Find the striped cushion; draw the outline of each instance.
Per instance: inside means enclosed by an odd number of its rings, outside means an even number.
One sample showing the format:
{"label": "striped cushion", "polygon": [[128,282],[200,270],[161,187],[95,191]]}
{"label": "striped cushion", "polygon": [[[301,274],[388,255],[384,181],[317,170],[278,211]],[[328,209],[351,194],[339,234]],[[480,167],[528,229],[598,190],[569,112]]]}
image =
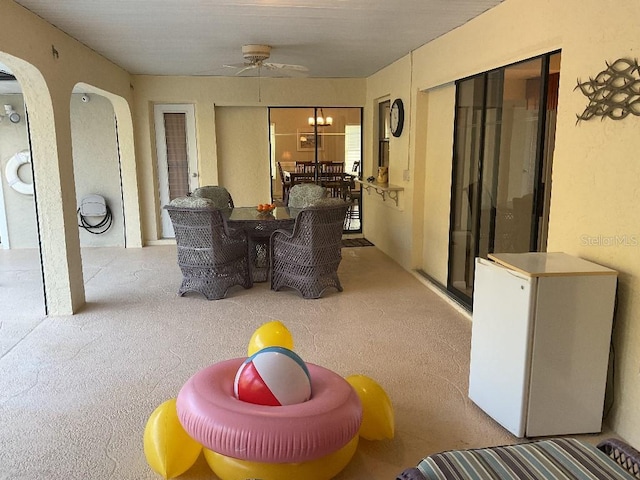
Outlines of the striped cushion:
{"label": "striped cushion", "polygon": [[417,466],[427,480],[462,479],[527,479],[531,480],[554,479],[585,479],[630,480],[635,478],[594,446],[575,439],[551,439],[524,444],[469,450],[458,450],[435,454],[424,459]]}

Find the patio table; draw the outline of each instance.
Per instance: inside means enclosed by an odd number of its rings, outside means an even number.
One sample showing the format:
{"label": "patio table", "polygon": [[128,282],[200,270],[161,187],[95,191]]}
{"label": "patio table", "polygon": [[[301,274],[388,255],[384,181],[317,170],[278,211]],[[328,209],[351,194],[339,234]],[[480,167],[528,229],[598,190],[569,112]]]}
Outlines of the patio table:
{"label": "patio table", "polygon": [[298,210],[287,207],[276,207],[271,213],[258,212],[257,207],[235,207],[225,211],[228,226],[235,229],[241,229],[246,232],[249,242],[249,257],[253,282],[264,282],[268,280],[269,264],[269,244],[271,233],[278,229],[285,229],[292,230],[295,223],[295,218]]}

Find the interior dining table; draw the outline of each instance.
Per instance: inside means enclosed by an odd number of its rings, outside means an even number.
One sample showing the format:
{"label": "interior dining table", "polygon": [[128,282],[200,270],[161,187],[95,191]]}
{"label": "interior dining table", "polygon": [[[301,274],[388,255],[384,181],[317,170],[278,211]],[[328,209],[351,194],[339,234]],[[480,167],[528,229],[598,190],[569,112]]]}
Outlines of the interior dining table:
{"label": "interior dining table", "polygon": [[329,189],[332,197],[340,197],[344,198],[349,190],[354,188],[355,184],[354,179],[358,176],[354,173],[348,172],[322,172],[317,174],[317,179],[314,173],[298,172],[291,172],[284,170],[285,180],[289,182],[291,186],[301,183],[317,183]]}
{"label": "interior dining table", "polygon": [[236,207],[225,210],[228,227],[235,229],[242,229],[247,233],[249,249],[250,266],[253,282],[264,282],[268,280],[269,270],[269,244],[271,233],[276,230],[281,229],[292,231],[295,223],[295,218],[299,210],[287,207],[276,207],[272,212],[259,212],[257,206],[249,207]]}

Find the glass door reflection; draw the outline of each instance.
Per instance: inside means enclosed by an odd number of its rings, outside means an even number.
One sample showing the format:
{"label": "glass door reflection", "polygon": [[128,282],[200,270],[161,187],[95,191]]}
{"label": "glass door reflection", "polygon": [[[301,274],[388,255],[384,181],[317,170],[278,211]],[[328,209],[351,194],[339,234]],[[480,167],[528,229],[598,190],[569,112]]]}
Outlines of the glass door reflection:
{"label": "glass door reflection", "polygon": [[[356,188],[352,177],[359,177],[362,160],[362,109],[358,107],[333,107],[316,106],[312,107],[270,107],[269,112],[272,183],[272,197],[274,202],[286,204],[288,191],[297,183],[310,182],[320,184],[326,187],[330,196],[351,200],[351,189]],[[350,211],[351,220],[345,223],[345,230],[352,232],[361,232],[361,207],[359,203],[354,208],[357,215]]]}

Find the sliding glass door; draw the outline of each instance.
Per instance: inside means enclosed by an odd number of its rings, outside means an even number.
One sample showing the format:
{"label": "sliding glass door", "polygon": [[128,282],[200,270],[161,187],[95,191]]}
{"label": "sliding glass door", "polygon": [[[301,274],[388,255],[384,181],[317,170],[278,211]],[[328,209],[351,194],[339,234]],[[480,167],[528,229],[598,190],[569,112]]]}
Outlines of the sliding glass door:
{"label": "sliding glass door", "polygon": [[476,257],[486,258],[489,253],[499,252],[513,253],[545,250],[546,244],[548,207],[550,188],[550,166],[552,157],[560,57],[558,52],[478,75],[458,82],[457,87],[449,252],[448,290],[465,304],[471,306],[473,292],[474,264]]}
{"label": "sliding glass door", "polygon": [[[272,199],[286,204],[286,190],[296,183],[311,182],[322,184],[327,187],[331,195],[345,197],[349,194],[349,189],[356,186],[351,177],[360,177],[360,167],[362,163],[362,109],[358,107],[270,107],[269,113],[272,184]],[[361,231],[361,207],[358,203],[358,218],[354,221],[345,223],[347,231],[357,232]]]}

